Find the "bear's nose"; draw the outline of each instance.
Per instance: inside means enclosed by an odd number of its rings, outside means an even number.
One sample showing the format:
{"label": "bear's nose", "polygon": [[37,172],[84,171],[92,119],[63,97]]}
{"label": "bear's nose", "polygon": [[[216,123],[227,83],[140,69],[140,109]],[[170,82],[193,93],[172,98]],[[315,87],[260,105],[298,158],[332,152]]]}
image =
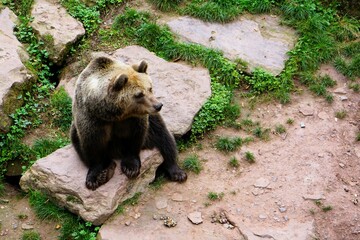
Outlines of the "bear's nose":
{"label": "bear's nose", "polygon": [[162,103],[157,103],[159,104],[154,105],[154,107],[156,111],[160,111],[163,105]]}

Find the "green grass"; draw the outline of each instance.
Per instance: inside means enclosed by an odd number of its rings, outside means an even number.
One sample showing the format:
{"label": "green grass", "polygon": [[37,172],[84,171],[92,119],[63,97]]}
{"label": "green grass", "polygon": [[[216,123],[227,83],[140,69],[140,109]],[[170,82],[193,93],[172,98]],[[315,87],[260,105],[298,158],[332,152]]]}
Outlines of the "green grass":
{"label": "green grass", "polygon": [[335,117],[339,119],[343,119],[347,116],[347,112],[345,110],[342,110],[335,112]]}
{"label": "green grass", "polygon": [[181,0],[150,0],[151,3],[156,6],[156,8],[160,9],[162,11],[168,11],[176,9],[178,5],[183,1]]}
{"label": "green grass", "polygon": [[286,123],[289,125],[293,125],[294,121],[294,119],[290,118],[288,119],[287,119]]}
{"label": "green grass", "polygon": [[190,155],[183,160],[182,165],[183,169],[194,172],[194,173],[199,174],[202,169],[202,166],[200,161],[197,155]]}
{"label": "green grass", "polygon": [[59,127],[63,132],[67,132],[69,131],[72,119],[72,100],[63,87],[60,87],[60,88],[56,90],[51,94],[50,99],[51,115],[52,121],[55,126],[55,127]]}
{"label": "green grass", "polygon": [[277,124],[275,127],[275,132],[279,134],[285,133],[286,132],[286,128],[281,124]]}
{"label": "green grass", "polygon": [[329,206],[324,206],[321,208],[323,212],[327,212],[332,210],[334,208],[332,206],[328,205]]}
{"label": "green grass", "polygon": [[32,147],[32,149],[35,153],[37,158],[38,159],[46,156],[58,149],[63,147],[69,144],[70,142],[70,140],[66,138],[63,138],[60,137],[56,138],[43,138],[37,139]]}
{"label": "green grass", "polygon": [[40,234],[36,231],[26,231],[24,232],[23,233],[21,239],[24,240],[41,240]]}
{"label": "green grass", "polygon": [[[359,143],[360,139],[360,133],[359,131],[356,135],[356,141],[358,141]],[[1,191],[0,190],[0,192],[1,192]]]}
{"label": "green grass", "polygon": [[115,212],[117,214],[123,214],[126,206],[134,206],[138,204],[139,202],[140,196],[143,194],[140,192],[138,192],[134,194],[134,196],[122,202],[117,208]]}
{"label": "green grass", "polygon": [[155,191],[161,189],[164,184],[166,181],[165,177],[163,176],[161,176],[157,178],[149,185],[150,189],[155,190]]}
{"label": "green grass", "polygon": [[243,142],[241,138],[239,137],[232,137],[234,138],[226,137],[219,137],[216,143],[216,148],[224,152],[232,152],[236,150],[240,147],[241,147]]}
{"label": "green grass", "polygon": [[213,201],[220,200],[224,197],[224,193],[223,192],[219,193],[213,192],[209,192],[207,196],[209,200]]}
{"label": "green grass", "polygon": [[256,128],[252,130],[252,132],[254,136],[261,139],[265,141],[268,141],[270,138],[269,134],[270,130],[270,129],[267,128],[265,129],[260,126],[256,127]]}
{"label": "green grass", "polygon": [[62,239],[79,239],[96,240],[96,236],[99,228],[94,226],[88,222],[84,222],[81,218],[70,213],[66,210],[55,205],[50,198],[40,192],[34,191],[29,192],[29,202],[31,206],[35,212],[37,217],[42,220],[53,221],[58,223],[62,226],[59,238]]}
{"label": "green grass", "polygon": [[250,163],[255,163],[255,157],[253,153],[248,151],[246,152],[245,153],[245,160]]}
{"label": "green grass", "polygon": [[240,165],[238,160],[234,157],[233,157],[229,160],[228,164],[230,164],[228,165],[234,168],[238,168]]}

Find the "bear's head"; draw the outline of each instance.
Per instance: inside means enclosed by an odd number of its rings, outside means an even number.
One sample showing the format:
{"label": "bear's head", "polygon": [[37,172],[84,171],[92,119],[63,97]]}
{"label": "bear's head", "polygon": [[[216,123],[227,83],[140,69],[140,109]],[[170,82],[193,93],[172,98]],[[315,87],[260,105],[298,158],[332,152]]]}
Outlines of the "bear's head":
{"label": "bear's head", "polygon": [[82,88],[87,88],[86,92],[87,92],[86,96],[83,96],[83,102],[87,101],[102,106],[101,112],[106,115],[113,114],[118,120],[125,119],[129,117],[137,117],[149,114],[154,114],[160,111],[163,105],[162,103],[157,100],[153,94],[152,81],[146,71],[148,66],[146,62],[142,61],[139,65],[130,66],[114,59],[102,56],[94,59],[82,73],[80,78],[83,79]]}

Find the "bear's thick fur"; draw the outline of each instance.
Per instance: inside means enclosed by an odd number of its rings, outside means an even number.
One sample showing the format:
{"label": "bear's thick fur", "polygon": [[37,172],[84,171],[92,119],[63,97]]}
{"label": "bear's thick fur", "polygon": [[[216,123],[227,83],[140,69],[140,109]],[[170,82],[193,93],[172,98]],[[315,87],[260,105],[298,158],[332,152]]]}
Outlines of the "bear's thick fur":
{"label": "bear's thick fur", "polygon": [[155,147],[159,150],[163,158],[163,162],[157,170],[156,176],[163,174],[171,180],[181,182],[187,180],[187,174],[177,166],[177,153],[175,140],[167,129],[163,120],[159,113],[163,105],[154,96],[152,92],[152,81],[146,72],[147,68],[147,63],[143,61],[137,66],[130,66],[108,57],[101,56],[93,59],[79,76],[76,83],[75,98],[73,105],[73,120],[71,128],[71,140],[80,158],[89,168],[86,179],[86,187],[93,190],[106,183],[113,175],[116,164],[112,161],[121,159],[121,170],[129,179],[139,176],[141,164],[139,155],[141,150],[145,148],[151,149]]}

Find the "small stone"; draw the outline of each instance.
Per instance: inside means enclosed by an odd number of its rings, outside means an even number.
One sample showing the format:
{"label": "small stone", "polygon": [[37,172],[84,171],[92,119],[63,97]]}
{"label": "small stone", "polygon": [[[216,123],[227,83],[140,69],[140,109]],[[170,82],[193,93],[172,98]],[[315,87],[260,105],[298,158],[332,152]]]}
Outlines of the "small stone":
{"label": "small stone", "polygon": [[269,187],[267,186],[271,183],[270,182],[268,179],[262,178],[258,178],[260,179],[257,179],[254,185],[255,187],[260,188],[264,188]]}
{"label": "small stone", "polygon": [[345,101],[348,100],[348,97],[344,96],[341,96],[340,99],[341,101]]}
{"label": "small stone", "polygon": [[318,156],[319,158],[323,158],[325,156],[324,153],[319,153]]}
{"label": "small stone", "polygon": [[189,214],[188,213],[188,218],[192,223],[197,225],[203,222],[202,216],[201,212],[193,212]]}
{"label": "small stone", "polygon": [[130,221],[126,221],[125,224],[125,226],[130,226],[131,222]]}
{"label": "small stone", "polygon": [[135,218],[133,219],[137,219],[140,218],[141,214],[142,213],[137,213],[133,216]]}
{"label": "small stone", "polygon": [[280,207],[279,210],[281,213],[286,212],[287,209],[284,207]]}
{"label": "small stone", "polygon": [[345,87],[341,87],[336,89],[335,88],[334,93],[341,94],[346,94],[347,92],[346,88]]}
{"label": "small stone", "polygon": [[301,121],[300,126],[301,128],[305,128],[305,124],[302,122]]}
{"label": "small stone", "polygon": [[263,220],[267,218],[267,215],[263,214],[261,214],[260,213],[259,218]]}
{"label": "small stone", "polygon": [[154,214],[153,216],[153,220],[157,220],[157,215]]}
{"label": "small stone", "polygon": [[299,110],[299,112],[303,114],[305,116],[313,116],[314,112],[313,108],[307,105],[302,105]]}
{"label": "small stone", "polygon": [[346,186],[344,186],[344,190],[345,192],[349,192],[349,188]]}
{"label": "small stone", "polygon": [[227,223],[226,223],[222,225],[227,229],[233,229],[236,227],[231,224]]}
{"label": "small stone", "polygon": [[284,216],[284,220],[287,221],[289,220],[288,216]]}
{"label": "small stone", "polygon": [[312,195],[304,195],[303,198],[305,200],[323,200],[326,198],[321,194],[314,194]]}
{"label": "small stone", "polygon": [[342,168],[346,167],[345,166],[345,164],[343,163],[339,163],[339,166]]}
{"label": "small stone", "polygon": [[0,203],[5,204],[9,203],[9,200],[7,199],[0,199]]}
{"label": "small stone", "polygon": [[325,112],[320,112],[318,115],[319,118],[323,120],[325,120],[329,118],[328,114]]}
{"label": "small stone", "polygon": [[55,228],[57,230],[59,230],[61,227],[60,223],[59,225],[58,223]]}
{"label": "small stone", "polygon": [[23,223],[21,227],[23,230],[30,230],[34,228],[32,224]]}
{"label": "small stone", "polygon": [[179,193],[175,193],[173,194],[171,199],[176,202],[180,202],[184,201],[183,198],[183,196]]}
{"label": "small stone", "polygon": [[13,223],[12,226],[13,229],[17,229],[18,227],[18,223]]}

